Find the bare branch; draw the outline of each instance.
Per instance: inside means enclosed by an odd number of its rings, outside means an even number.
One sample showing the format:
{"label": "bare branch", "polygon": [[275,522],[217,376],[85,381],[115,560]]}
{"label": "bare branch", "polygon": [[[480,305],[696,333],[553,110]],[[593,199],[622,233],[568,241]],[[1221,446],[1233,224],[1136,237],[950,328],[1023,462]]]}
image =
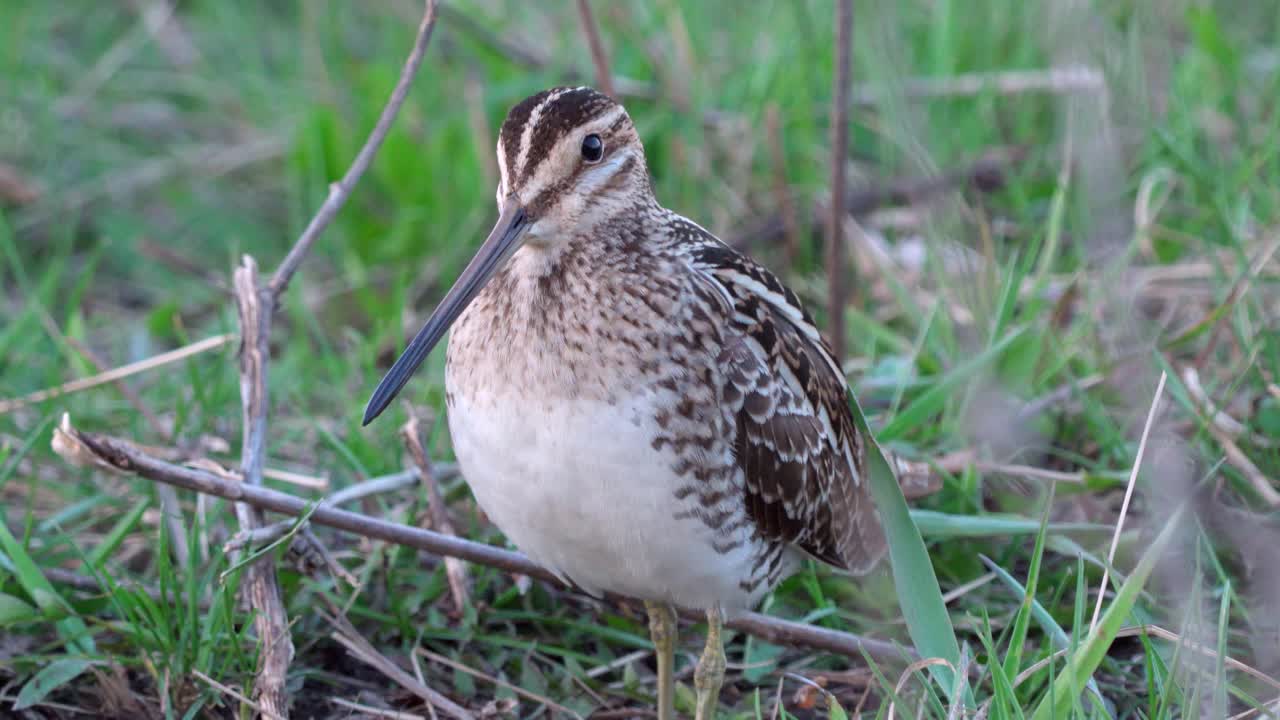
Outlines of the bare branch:
{"label": "bare branch", "polygon": [[[211,472],[172,464],[156,459],[120,439],[74,429],[66,416],[54,434],[54,449],[70,462],[100,465],[193,491],[249,504],[264,510],[297,517],[310,511],[310,522],[363,536],[415,548],[438,555],[457,557],[470,562],[532,577],[563,588],[559,579],[521,554],[474,542],[334,508],[325,503],[313,508],[314,503],[283,492],[232,481]],[[892,643],[754,613],[746,613],[725,624],[732,628],[777,644],[805,647],[859,658],[863,652],[878,660],[889,662],[909,661],[917,657],[912,651]],[[704,617],[700,611],[682,609],[681,614],[696,622]],[[607,597],[616,603],[621,598]]]}
{"label": "bare branch", "polygon": [[839,0],[836,11],[836,32],[837,54],[831,115],[831,175],[827,227],[828,313],[828,334],[837,363],[844,357],[846,349],[844,319],[847,299],[846,274],[850,269],[845,240],[845,198],[848,139],[848,116],[853,13],[852,0]]}
{"label": "bare branch", "polygon": [[369,166],[387,135],[408,93],[409,88],[425,54],[437,16],[437,0],[425,0],[426,6],[413,47],[402,68],[400,76],[387,103],[365,143],[342,178],[330,186],[328,197],[317,212],[273,275],[268,285],[271,295],[277,298],[282,294],[314,242],[330,223],[345,203],[352,190]]}
{"label": "bare branch", "polygon": [[577,0],[577,9],[584,34],[588,42],[595,70],[598,89],[610,97],[617,98],[608,62],[607,55],[590,7],[588,0]]}
{"label": "bare branch", "polygon": [[[240,379],[242,402],[242,442],[241,473],[244,485],[262,486],[268,402],[267,375],[269,356],[268,338],[275,297],[259,289],[257,265],[247,254],[233,276],[242,340],[240,350]],[[254,611],[254,626],[261,646],[258,674],[254,687],[262,712],[282,717],[288,717],[287,673],[293,654],[288,620],[273,563],[258,561],[246,566],[241,591]],[[263,524],[261,510],[244,503],[237,503],[235,507],[241,530],[251,532]]]}

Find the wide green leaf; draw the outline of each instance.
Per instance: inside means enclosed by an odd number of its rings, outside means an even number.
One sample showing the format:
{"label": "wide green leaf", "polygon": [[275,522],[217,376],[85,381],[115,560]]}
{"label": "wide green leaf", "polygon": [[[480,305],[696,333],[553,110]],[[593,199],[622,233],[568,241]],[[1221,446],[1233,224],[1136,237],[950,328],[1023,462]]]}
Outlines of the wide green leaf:
{"label": "wide green leaf", "polygon": [[949,696],[959,686],[967,703],[970,695],[967,683],[963,679],[958,686],[952,668],[960,668],[960,648],[926,546],[914,521],[895,475],[874,438],[856,399],[851,398],[852,413],[856,426],[867,442],[867,468],[871,490],[888,540],[889,557],[901,608],[912,642],[922,657],[937,657],[949,662],[951,666],[931,665],[928,670]]}
{"label": "wide green leaf", "polygon": [[0,592],[0,628],[24,622],[29,622],[40,616],[37,609],[18,598]]}
{"label": "wide green leaf", "polygon": [[20,711],[31,707],[43,701],[51,692],[73,680],[86,670],[91,664],[88,660],[73,658],[65,658],[52,662],[37,672],[21,689],[13,706],[13,710]]}

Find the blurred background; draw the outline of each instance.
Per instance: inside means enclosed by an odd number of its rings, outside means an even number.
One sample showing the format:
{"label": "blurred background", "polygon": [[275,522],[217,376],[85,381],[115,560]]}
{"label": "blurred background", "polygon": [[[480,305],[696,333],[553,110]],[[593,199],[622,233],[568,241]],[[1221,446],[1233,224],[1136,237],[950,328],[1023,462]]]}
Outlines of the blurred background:
{"label": "blurred background", "polygon": [[[979,662],[998,661],[1022,596],[983,560],[1022,580],[1038,568],[1037,612],[1018,671],[1053,653],[1059,637],[1085,634],[1139,440],[1162,371],[1168,375],[1115,561],[1121,575],[1182,500],[1191,499],[1197,518],[1159,568],[1134,617],[1218,654],[1135,633],[1116,642],[1095,679],[1108,703],[1078,712],[1151,717],[1260,713],[1280,688],[1280,566],[1275,559],[1280,469],[1280,4],[1237,0],[906,0],[855,2],[849,170],[847,376],[885,446],[935,467],[942,488],[916,505],[960,639]],[[255,652],[220,547],[236,526],[225,503],[181,495],[184,522],[167,527],[152,483],[69,466],[49,449],[53,425],[64,410],[81,426],[233,466],[239,456],[240,401],[234,339],[123,381],[48,398],[26,396],[237,329],[229,273],[245,253],[274,269],[364,141],[398,76],[423,10],[415,1],[226,3],[206,0],[0,1],[0,521],[12,537],[0,556],[0,708],[16,698],[42,666],[76,655],[56,628],[80,618],[98,646],[39,697],[66,706],[230,716],[234,703],[194,673],[248,690]],[[509,106],[550,85],[594,83],[595,70],[575,3],[453,0],[443,6],[425,62],[380,154],[290,286],[271,338],[268,484],[311,497],[406,467],[395,423],[358,427],[368,393],[486,234],[495,216],[495,134]],[[826,324],[823,226],[829,193],[834,6],[818,0],[605,3],[591,3],[617,91],[641,131],[658,199],[773,268]],[[342,716],[331,695],[422,713],[424,706],[344,656],[311,608],[320,593],[342,598],[352,621],[384,653],[424,646],[585,715],[642,706],[653,678],[642,613],[594,605],[536,584],[526,593],[503,572],[472,567],[472,605],[454,607],[438,561],[400,548],[334,536],[332,551],[364,585],[355,594],[289,569],[281,572],[298,652],[289,676],[299,716]],[[886,693],[865,663],[736,637],[723,706],[746,715],[815,712],[817,677],[846,708],[884,709]],[[906,643],[889,572],[856,581],[809,567],[767,601],[771,613]],[[439,663],[423,663],[428,683],[475,710],[529,716],[554,710]],[[444,487],[459,534],[500,544],[457,478]],[[443,419],[442,353],[435,353],[408,391],[425,415]],[[424,518],[425,490],[367,500],[360,510],[411,523]],[[1016,710],[1047,692],[1047,663],[1012,690],[983,690]],[[51,615],[20,571],[33,566],[78,575],[49,586],[62,610]],[[430,423],[427,451],[442,464],[451,460],[445,423]]]}

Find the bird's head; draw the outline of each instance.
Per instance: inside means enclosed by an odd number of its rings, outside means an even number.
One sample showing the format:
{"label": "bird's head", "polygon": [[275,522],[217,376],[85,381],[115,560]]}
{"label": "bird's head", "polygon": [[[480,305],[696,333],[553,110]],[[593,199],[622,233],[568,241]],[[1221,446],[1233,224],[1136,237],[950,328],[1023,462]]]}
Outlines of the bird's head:
{"label": "bird's head", "polygon": [[511,109],[501,127],[496,149],[501,178],[496,194],[499,216],[493,230],[416,336],[377,387],[366,408],[363,423],[368,424],[386,408],[453,323],[499,269],[524,245],[548,249],[592,228],[623,208],[653,201],[642,144],[628,114],[619,103],[588,87],[550,89],[529,97]]}

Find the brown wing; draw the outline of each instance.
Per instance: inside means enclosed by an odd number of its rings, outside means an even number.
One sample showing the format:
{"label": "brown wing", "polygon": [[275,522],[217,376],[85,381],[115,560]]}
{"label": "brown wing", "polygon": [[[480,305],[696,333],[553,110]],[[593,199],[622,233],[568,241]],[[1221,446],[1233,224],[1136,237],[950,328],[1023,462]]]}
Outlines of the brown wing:
{"label": "brown wing", "polygon": [[732,307],[732,330],[719,359],[726,374],[721,398],[736,414],[735,457],[744,474],[748,514],[764,537],[794,545],[822,561],[855,573],[868,572],[884,554],[887,545],[864,472],[866,447],[853,422],[846,383],[824,340],[793,294],[768,271],[714,239],[693,252],[697,266],[724,290],[721,295]]}

